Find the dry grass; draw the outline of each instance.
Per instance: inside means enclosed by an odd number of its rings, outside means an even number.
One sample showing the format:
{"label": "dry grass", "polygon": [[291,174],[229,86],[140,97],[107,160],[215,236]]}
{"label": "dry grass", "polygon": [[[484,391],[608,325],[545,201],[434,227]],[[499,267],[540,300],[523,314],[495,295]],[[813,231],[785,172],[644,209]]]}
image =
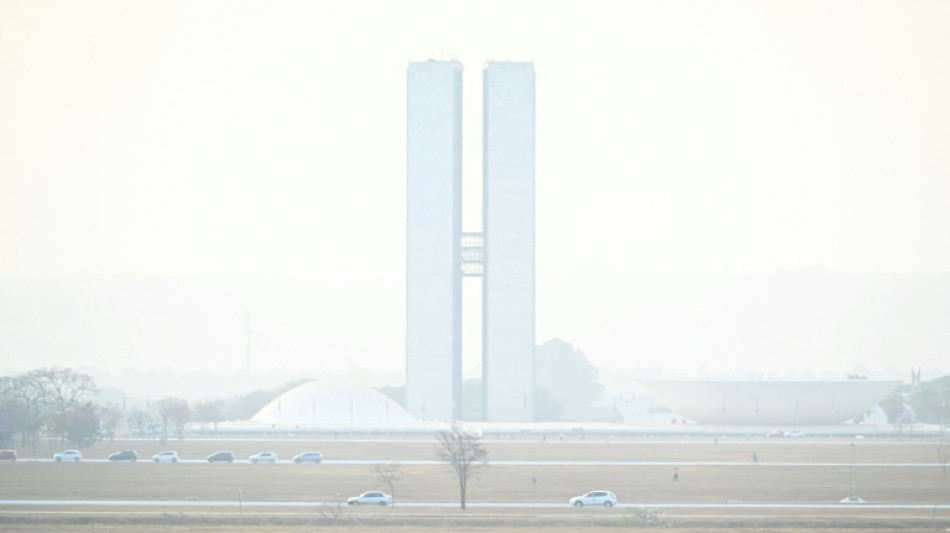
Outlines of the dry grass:
{"label": "dry grass", "polygon": [[[452,508],[335,509],[325,506],[282,508],[237,508],[238,490],[245,501],[332,502],[377,487],[371,465],[216,464],[36,463],[21,455],[21,462],[0,465],[0,499],[111,500],[234,501],[234,507],[90,508],[0,508],[0,529],[7,531],[82,530],[161,531],[231,531],[240,523],[247,531],[393,531],[573,531],[578,529],[632,526],[638,523],[632,508],[572,510],[565,505],[570,497],[595,488],[615,491],[622,502],[644,507],[664,503],[834,503],[850,493],[853,476],[857,494],[870,503],[915,504],[950,504],[950,484],[937,465],[912,467],[912,463],[936,463],[933,443],[869,441],[859,442],[855,449],[856,468],[852,476],[850,441],[806,440],[695,440],[530,441],[486,439],[491,461],[642,461],[678,463],[681,483],[671,483],[672,466],[491,466],[470,487],[469,502],[564,503],[564,508],[472,509],[462,511]],[[676,509],[663,512],[668,520],[682,531],[711,528],[752,531],[847,530],[889,531],[950,526],[950,519],[923,510],[895,512],[857,508],[818,511],[789,509],[750,510]],[[268,448],[286,459],[303,450],[321,450],[327,459],[433,460],[436,442],[311,440],[289,438],[280,440],[174,441],[164,447],[154,441],[104,443],[84,452],[87,458],[102,458],[121,448],[135,448],[144,460],[162,449],[177,449],[183,459],[201,458],[218,449],[231,449],[239,459]],[[411,464],[396,485],[397,502],[455,502],[458,496],[454,478],[444,466]],[[727,466],[687,465],[705,461],[733,461]],[[759,456],[759,465],[750,464],[753,451]],[[840,466],[804,464],[840,462]],[[891,463],[896,466],[878,466],[871,463]]]}

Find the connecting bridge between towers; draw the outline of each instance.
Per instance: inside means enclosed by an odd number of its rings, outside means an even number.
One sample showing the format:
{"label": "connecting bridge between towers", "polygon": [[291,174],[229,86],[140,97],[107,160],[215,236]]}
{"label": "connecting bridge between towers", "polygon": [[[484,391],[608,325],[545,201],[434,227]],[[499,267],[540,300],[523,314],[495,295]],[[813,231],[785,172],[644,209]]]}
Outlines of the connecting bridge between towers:
{"label": "connecting bridge between towers", "polygon": [[480,232],[464,232],[461,238],[461,273],[463,277],[483,277],[485,264],[484,257],[484,234]]}

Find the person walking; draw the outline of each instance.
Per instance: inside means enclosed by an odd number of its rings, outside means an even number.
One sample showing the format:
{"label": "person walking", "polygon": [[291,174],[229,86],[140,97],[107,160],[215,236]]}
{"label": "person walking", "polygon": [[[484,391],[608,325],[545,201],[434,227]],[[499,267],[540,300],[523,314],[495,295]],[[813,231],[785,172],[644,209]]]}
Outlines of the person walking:
{"label": "person walking", "polygon": [[679,479],[678,470],[675,466],[674,469],[674,470],[672,482],[675,484],[678,484]]}
{"label": "person walking", "polygon": [[756,452],[753,452],[752,459],[752,464],[757,464],[758,460]]}

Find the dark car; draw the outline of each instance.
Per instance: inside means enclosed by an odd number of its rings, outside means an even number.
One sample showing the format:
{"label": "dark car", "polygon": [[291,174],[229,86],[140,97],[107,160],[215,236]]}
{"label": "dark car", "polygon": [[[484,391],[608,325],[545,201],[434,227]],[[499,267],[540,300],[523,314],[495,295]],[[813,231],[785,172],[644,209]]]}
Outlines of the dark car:
{"label": "dark car", "polygon": [[304,462],[319,463],[321,462],[323,457],[320,452],[304,452],[297,455],[293,458],[294,462],[299,464]]}
{"label": "dark car", "polygon": [[133,462],[137,461],[137,453],[132,450],[124,450],[119,452],[111,454],[108,458],[112,462],[124,461],[128,461]]}
{"label": "dark car", "polygon": [[219,451],[212,454],[207,457],[208,462],[214,463],[215,462],[226,462],[231,463],[234,459],[234,454],[229,451]]}
{"label": "dark car", "polygon": [[15,450],[0,450],[0,460],[11,461],[17,461],[17,456]]}

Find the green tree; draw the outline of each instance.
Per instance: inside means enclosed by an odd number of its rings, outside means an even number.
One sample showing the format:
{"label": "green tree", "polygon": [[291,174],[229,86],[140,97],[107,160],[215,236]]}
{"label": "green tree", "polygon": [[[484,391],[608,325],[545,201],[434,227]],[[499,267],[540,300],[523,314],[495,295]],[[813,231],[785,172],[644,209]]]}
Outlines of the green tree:
{"label": "green tree", "polygon": [[7,412],[10,419],[12,438],[19,436],[20,446],[27,447],[35,454],[41,431],[46,422],[47,412],[44,391],[38,387],[36,382],[21,374],[21,375],[5,378],[2,386],[5,390],[2,394],[5,398],[4,403],[7,407]]}
{"label": "green tree", "polygon": [[405,386],[382,386],[375,389],[388,397],[401,406],[405,407]]}
{"label": "green tree", "polygon": [[536,385],[534,392],[534,415],[535,421],[545,422],[561,420],[562,408],[561,404],[547,388],[541,387]]}
{"label": "green tree", "polygon": [[599,405],[603,397],[604,387],[600,382],[598,370],[592,365],[586,355],[565,341],[555,338],[537,347],[535,353],[535,402],[546,406],[544,413],[548,416],[556,412],[561,420],[586,420],[610,417]]}
{"label": "green tree", "polygon": [[68,414],[77,409],[98,392],[94,379],[89,376],[67,368],[51,367],[37,369],[26,373],[22,377],[22,386],[28,390],[28,394],[38,399],[40,404],[44,407],[45,423],[51,430],[59,435],[61,441],[66,439],[65,425]]}
{"label": "green tree", "polygon": [[950,424],[950,376],[943,376],[930,381],[922,382],[915,387],[908,384],[904,384],[898,387],[880,402],[880,406],[888,416],[889,423],[910,423],[909,411],[913,413],[913,421],[934,424],[944,427]]}
{"label": "green tree", "polygon": [[99,424],[100,420],[97,406],[88,402],[76,406],[64,417],[63,430],[66,440],[74,444],[76,448],[83,449],[92,445],[99,437]]}
{"label": "green tree", "polygon": [[308,378],[300,378],[271,389],[260,389],[236,398],[227,404],[222,406],[223,413],[226,419],[235,420],[250,420],[254,415],[275,398],[299,385],[311,380]]}

